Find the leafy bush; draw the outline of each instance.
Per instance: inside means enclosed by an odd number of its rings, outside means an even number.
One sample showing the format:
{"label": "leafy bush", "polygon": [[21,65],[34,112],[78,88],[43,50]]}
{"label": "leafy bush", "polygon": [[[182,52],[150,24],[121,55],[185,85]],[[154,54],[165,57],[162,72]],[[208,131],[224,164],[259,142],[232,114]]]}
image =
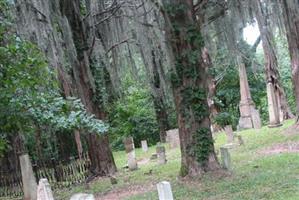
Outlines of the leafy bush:
{"label": "leafy bush", "polygon": [[125,93],[125,96],[117,101],[112,107],[110,114],[110,120],[111,132],[109,133],[110,139],[111,144],[114,149],[123,149],[124,147],[122,141],[124,137],[132,136],[134,139],[135,146],[139,147],[142,140],[146,139],[149,145],[154,144],[159,141],[159,133],[152,101],[150,94],[147,88],[141,87],[130,86]]}
{"label": "leafy bush", "polygon": [[228,125],[231,125],[232,123],[232,118],[230,113],[226,112],[221,112],[223,113],[219,113],[214,119],[214,122],[218,124],[219,126],[224,127]]}

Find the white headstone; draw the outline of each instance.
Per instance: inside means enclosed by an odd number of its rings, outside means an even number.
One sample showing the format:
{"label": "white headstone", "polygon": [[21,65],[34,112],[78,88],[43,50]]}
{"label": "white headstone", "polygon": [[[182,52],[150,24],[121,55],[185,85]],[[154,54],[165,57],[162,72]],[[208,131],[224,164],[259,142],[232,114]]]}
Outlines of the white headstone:
{"label": "white headstone", "polygon": [[93,194],[79,193],[77,194],[73,194],[75,195],[71,196],[70,200],[95,200],[94,196]]}
{"label": "white headstone", "polygon": [[173,196],[170,183],[166,181],[163,181],[159,183],[158,182],[157,187],[159,198],[159,200],[173,200]]}
{"label": "white headstone", "polygon": [[136,158],[135,153],[135,149],[134,142],[132,137],[127,137],[129,138],[125,138],[123,142],[124,142],[125,148],[127,155],[128,162],[128,166],[130,170],[136,170],[138,167]]}
{"label": "white headstone", "polygon": [[142,149],[145,153],[146,152],[148,151],[148,147],[147,142],[146,140],[143,140],[141,141]]}
{"label": "white headstone", "polygon": [[156,148],[156,151],[158,160],[158,164],[161,165],[166,163],[167,162],[166,158],[165,147],[160,145],[159,144]]}
{"label": "white headstone", "polygon": [[54,200],[54,199],[51,188],[49,184],[47,179],[40,179],[37,190],[37,200]]}
{"label": "white headstone", "polygon": [[28,154],[24,154],[19,157],[21,170],[23,187],[24,196],[24,200],[36,200],[37,198],[37,185],[35,177],[33,171],[30,159]]}

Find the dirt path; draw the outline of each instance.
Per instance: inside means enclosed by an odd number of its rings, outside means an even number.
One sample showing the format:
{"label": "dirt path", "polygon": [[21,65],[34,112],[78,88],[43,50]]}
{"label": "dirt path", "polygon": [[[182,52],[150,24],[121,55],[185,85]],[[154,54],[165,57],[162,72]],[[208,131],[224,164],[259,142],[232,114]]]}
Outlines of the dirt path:
{"label": "dirt path", "polygon": [[135,186],[131,186],[124,188],[118,189],[110,191],[107,193],[96,196],[96,200],[122,200],[125,198],[135,195],[141,194],[154,190],[155,186],[153,185],[133,185]]}

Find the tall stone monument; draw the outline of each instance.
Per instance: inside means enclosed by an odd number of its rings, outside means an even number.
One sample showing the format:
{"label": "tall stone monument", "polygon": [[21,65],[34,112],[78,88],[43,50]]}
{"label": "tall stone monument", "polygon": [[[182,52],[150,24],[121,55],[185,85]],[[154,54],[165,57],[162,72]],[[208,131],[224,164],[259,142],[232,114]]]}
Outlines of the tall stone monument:
{"label": "tall stone monument", "polygon": [[240,91],[241,99],[239,107],[240,113],[239,125],[239,129],[248,129],[253,128],[257,129],[261,128],[261,122],[260,115],[258,111],[255,107],[255,105],[253,101],[252,100],[249,86],[248,81],[245,65],[241,56],[239,55],[237,59],[238,61],[239,70],[240,84]]}

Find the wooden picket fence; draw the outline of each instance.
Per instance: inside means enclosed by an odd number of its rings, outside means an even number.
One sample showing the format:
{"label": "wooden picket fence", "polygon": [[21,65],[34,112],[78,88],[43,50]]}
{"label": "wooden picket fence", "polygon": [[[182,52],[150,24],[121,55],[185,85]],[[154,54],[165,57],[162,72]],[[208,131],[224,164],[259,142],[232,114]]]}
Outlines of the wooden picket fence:
{"label": "wooden picket fence", "polygon": [[[56,163],[57,162],[52,162],[52,166],[47,164],[33,167],[37,181],[41,178],[47,178],[53,190],[63,187],[66,187],[85,182],[88,175],[88,170],[90,165],[90,161],[87,154],[85,154],[82,159],[71,159],[71,161],[67,163],[60,162]],[[21,172],[0,172],[0,199],[22,199],[23,194],[22,187],[22,181]]]}

